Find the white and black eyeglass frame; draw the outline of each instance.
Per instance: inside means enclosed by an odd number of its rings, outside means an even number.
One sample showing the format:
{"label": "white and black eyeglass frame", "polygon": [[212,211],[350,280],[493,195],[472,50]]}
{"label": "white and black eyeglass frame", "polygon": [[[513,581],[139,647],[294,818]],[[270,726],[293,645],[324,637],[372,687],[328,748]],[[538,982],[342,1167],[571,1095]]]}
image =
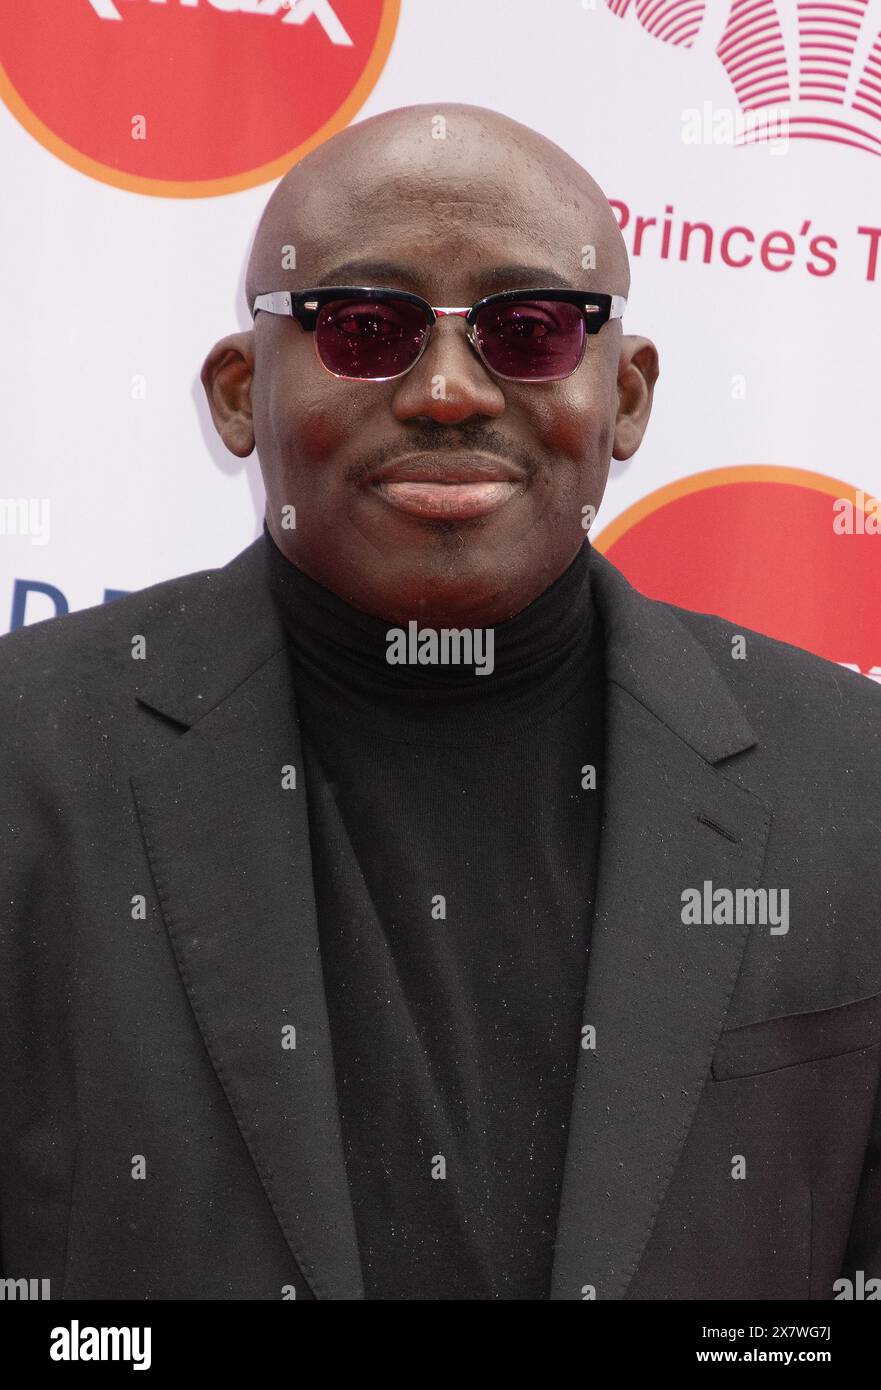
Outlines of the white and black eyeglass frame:
{"label": "white and black eyeglass frame", "polygon": [[[512,290],[485,296],[469,307],[433,306],[421,296],[406,291],[369,286],[334,286],[298,291],[274,291],[256,295],[251,316],[261,312],[294,318],[303,330],[312,333],[318,361],[330,374],[345,380],[391,381],[411,371],[428,347],[432,327],[440,317],[455,316],[465,318],[467,341],[490,372],[506,380],[537,383],[564,379],[576,371],[582,360],[588,336],[596,335],[607,322],[622,318],[627,301],[624,296],[566,288]],[[366,316],[383,306],[397,316],[373,321]],[[349,322],[354,330],[344,331],[340,323]],[[560,313],[568,305],[572,314]]]}

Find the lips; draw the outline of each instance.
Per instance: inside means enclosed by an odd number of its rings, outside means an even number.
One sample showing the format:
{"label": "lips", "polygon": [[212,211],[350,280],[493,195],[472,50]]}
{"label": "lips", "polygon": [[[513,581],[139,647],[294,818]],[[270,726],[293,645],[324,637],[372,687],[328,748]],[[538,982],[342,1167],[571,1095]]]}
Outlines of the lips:
{"label": "lips", "polygon": [[489,515],[524,490],[525,474],[506,460],[491,455],[445,456],[423,454],[392,461],[376,470],[369,480],[370,485],[384,501],[397,509],[418,517],[453,520],[465,520]]}

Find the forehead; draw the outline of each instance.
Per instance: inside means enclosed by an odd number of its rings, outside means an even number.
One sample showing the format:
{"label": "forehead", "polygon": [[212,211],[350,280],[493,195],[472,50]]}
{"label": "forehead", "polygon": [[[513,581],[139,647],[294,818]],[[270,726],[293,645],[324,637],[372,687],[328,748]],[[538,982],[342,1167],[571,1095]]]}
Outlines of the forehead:
{"label": "forehead", "polygon": [[[485,286],[487,274],[501,266],[546,267],[542,283],[577,284],[582,277],[583,248],[602,236],[602,218],[583,190],[566,186],[535,159],[514,150],[505,168],[498,143],[488,149],[477,142],[450,152],[399,150],[379,149],[372,158],[340,161],[314,173],[294,209],[298,246],[298,268],[311,283],[375,283],[382,267],[386,281],[392,268],[425,286],[455,281],[479,291]],[[362,262],[377,266],[370,281],[337,275],[335,268]]]}

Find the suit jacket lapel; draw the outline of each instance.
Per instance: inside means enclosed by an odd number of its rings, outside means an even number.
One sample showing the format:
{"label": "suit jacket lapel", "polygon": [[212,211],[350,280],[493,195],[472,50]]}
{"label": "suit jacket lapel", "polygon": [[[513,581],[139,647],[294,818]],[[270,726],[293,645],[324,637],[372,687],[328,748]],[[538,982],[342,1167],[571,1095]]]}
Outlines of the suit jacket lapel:
{"label": "suit jacket lapel", "polygon": [[[319,952],[302,759],[284,634],[258,573],[262,542],[258,542],[210,581],[209,592],[182,620],[175,613],[157,613],[154,627],[146,632],[147,656],[157,674],[144,682],[139,699],[189,729],[132,782],[155,884],[178,967],[209,1055],[289,1247],[316,1298],[363,1299],[363,1287],[339,1125],[331,1046]],[[282,788],[284,767],[295,768],[296,788]]]}
{"label": "suit jacket lapel", "polygon": [[756,743],[739,706],[703,647],[670,610],[637,594],[617,571],[594,552],[590,563],[595,598],[603,615],[606,638],[607,708],[606,781],[595,912],[589,954],[584,1021],[596,1029],[595,1048],[579,1052],[553,1274],[552,1299],[622,1299],[635,1273],[694,1114],[734,986],[749,927],[682,924],[681,893],[708,880],[721,887],[754,887],[760,875],[770,818],[765,804],[713,766]]}

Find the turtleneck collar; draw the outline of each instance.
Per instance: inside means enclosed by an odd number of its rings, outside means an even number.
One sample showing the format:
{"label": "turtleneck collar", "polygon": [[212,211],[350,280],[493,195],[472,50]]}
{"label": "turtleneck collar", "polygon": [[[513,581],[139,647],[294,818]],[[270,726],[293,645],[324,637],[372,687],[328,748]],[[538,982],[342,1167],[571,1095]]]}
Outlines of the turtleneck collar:
{"label": "turtleneck collar", "polygon": [[536,711],[536,699],[555,705],[588,674],[585,658],[596,623],[590,598],[589,545],[586,539],[567,569],[524,610],[493,626],[492,671],[478,676],[473,665],[389,664],[389,630],[402,628],[396,622],[366,614],[306,574],[279,550],[264,523],[267,580],[287,629],[300,677],[298,699],[304,686],[318,699],[339,699],[342,709],[390,712],[397,718],[414,713],[423,724],[426,712],[467,714],[469,721],[501,703],[508,713]]}

